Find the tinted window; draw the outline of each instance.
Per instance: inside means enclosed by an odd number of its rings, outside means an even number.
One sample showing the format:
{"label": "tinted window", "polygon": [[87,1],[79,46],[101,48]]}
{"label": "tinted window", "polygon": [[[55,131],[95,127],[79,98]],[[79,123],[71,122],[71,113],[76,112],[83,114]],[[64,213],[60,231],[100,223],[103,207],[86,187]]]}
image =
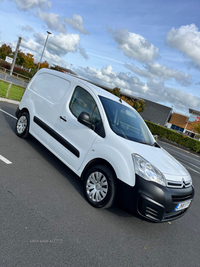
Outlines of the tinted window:
{"label": "tinted window", "polygon": [[95,128],[95,132],[96,132],[103,137],[101,132],[103,127],[99,111],[95,101],[91,95],[84,89],[78,86],[75,90],[70,103],[70,109],[73,114],[77,119],[81,112],[87,112],[90,116],[90,121],[94,124]]}
{"label": "tinted window", "polygon": [[154,143],[153,137],[151,135],[145,123],[138,113],[131,108],[128,107],[119,102],[114,101],[104,97],[99,96],[104,107],[109,123],[112,130],[118,135],[124,138],[129,140],[143,143],[153,145]]}

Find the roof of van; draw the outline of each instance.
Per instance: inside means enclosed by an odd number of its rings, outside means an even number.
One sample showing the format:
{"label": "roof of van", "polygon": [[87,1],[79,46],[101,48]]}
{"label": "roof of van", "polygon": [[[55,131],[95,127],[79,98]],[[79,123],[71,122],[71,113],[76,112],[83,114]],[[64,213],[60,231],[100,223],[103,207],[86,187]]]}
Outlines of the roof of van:
{"label": "roof of van", "polygon": [[118,97],[107,91],[93,84],[89,81],[88,81],[83,78],[79,76],[76,76],[68,73],[64,73],[54,70],[45,68],[38,70],[37,74],[44,73],[54,74],[55,75],[65,79],[69,78],[70,80],[80,82],[86,86],[92,89],[92,91],[98,95],[106,97],[111,99],[115,101],[119,101],[119,97]]}

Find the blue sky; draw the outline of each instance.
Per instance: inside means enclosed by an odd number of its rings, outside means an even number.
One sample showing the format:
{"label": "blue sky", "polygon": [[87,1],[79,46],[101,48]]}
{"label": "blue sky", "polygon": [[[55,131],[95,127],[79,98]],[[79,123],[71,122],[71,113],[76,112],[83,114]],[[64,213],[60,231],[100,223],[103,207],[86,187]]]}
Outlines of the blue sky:
{"label": "blue sky", "polygon": [[189,108],[200,110],[200,18],[199,14],[200,4],[198,0],[185,1],[181,0],[172,1],[154,0],[129,0],[125,1],[113,0],[103,0],[99,1],[91,0],[83,1],[72,0],[68,1],[54,0],[0,0],[0,46],[4,43],[9,44],[15,49],[18,37],[22,37],[20,50],[34,54],[35,59],[39,61],[47,35],[47,30],[52,33],[49,37],[43,59],[51,64],[55,64],[70,68],[83,77],[111,88],[118,86],[123,91],[132,95],[161,103],[170,107],[173,106],[174,110],[187,113]]}

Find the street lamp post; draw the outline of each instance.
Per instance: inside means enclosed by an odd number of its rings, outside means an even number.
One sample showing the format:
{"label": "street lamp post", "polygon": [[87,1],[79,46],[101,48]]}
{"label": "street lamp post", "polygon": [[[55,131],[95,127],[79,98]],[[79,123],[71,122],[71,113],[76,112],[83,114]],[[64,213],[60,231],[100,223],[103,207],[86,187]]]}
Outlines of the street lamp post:
{"label": "street lamp post", "polygon": [[42,59],[45,48],[48,40],[48,38],[51,33],[52,32],[47,31],[47,36],[44,46],[41,56],[40,60],[37,71],[39,70]]}

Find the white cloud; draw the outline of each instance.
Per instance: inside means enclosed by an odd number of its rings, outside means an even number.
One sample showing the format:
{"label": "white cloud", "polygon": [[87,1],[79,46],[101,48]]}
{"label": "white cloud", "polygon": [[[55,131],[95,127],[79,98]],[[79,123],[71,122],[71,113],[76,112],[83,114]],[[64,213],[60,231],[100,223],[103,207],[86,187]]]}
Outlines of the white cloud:
{"label": "white cloud", "polygon": [[110,65],[107,66],[102,68],[101,73],[102,71],[102,74],[111,78],[115,78],[116,77],[116,73],[113,72],[113,67]]}
{"label": "white cloud", "polygon": [[191,81],[192,77],[187,73],[184,73],[180,71],[176,70],[173,69],[166,66],[161,65],[158,63],[147,63],[146,65],[149,72],[154,75],[160,79],[164,81],[172,79],[174,79],[183,86],[186,86],[191,85]]}
{"label": "white cloud", "polygon": [[46,58],[49,63],[52,64],[59,65],[63,67],[69,68],[69,66],[67,62],[63,60],[60,56],[52,54],[52,53],[47,50],[45,50],[44,53],[44,57],[42,61],[44,61],[44,58]]}
{"label": "white cloud", "polygon": [[42,12],[39,9],[37,13],[37,14],[39,18],[45,22],[49,30],[54,30],[61,33],[67,33],[67,30],[65,25],[62,21],[59,15],[58,14]]}
{"label": "white cloud", "polygon": [[79,46],[78,49],[79,53],[86,59],[88,59],[89,58],[84,48],[83,48]]}
{"label": "white cloud", "polygon": [[177,29],[173,28],[167,33],[166,39],[168,44],[171,48],[175,48],[177,49],[192,60],[194,62],[200,66],[200,33],[197,28],[195,24],[190,24],[192,25],[181,26],[181,27]]}
{"label": "white cloud", "polygon": [[31,26],[27,25],[23,25],[25,26],[20,26],[21,30],[24,31],[30,32],[34,32],[34,30]]}
{"label": "white cloud", "polygon": [[[38,53],[33,57],[38,61],[39,61],[42,53],[43,49],[44,46],[38,43],[31,39],[25,38],[23,38],[21,42],[21,48],[22,46],[25,50],[23,51],[26,53],[30,53],[32,54],[33,52]],[[68,67],[68,65],[59,55],[53,54],[46,49],[45,48],[44,54],[42,60],[42,62],[46,60],[47,60],[50,65],[53,64],[55,64],[60,65],[64,67]]]}
{"label": "white cloud", "polygon": [[[68,34],[59,33],[61,34],[55,35],[53,34],[49,35],[48,41],[45,50],[46,56],[49,58],[54,58],[59,57],[59,59],[58,58],[56,59],[57,61],[70,52],[79,52],[83,57],[87,59],[87,55],[84,49],[85,48],[83,48],[79,46],[80,40],[80,36],[77,34],[72,34],[66,33]],[[47,36],[43,33],[37,33],[39,34],[34,34],[35,40],[25,37],[22,39],[21,46],[25,48],[40,54],[41,55]]]}
{"label": "white cloud", "polygon": [[98,69],[89,67],[85,68],[74,69],[75,72],[89,80],[102,85],[106,86],[111,89],[117,86],[121,88],[121,90],[134,96],[143,98],[151,100],[155,102],[170,103],[174,105],[176,109],[181,110],[188,113],[188,107],[198,110],[200,105],[200,98],[193,95],[177,89],[165,86],[164,82],[157,79],[149,79],[147,83],[142,82],[138,77],[122,72],[118,73],[114,72],[112,66],[108,64],[108,66]]}
{"label": "white cloud", "polygon": [[128,57],[136,60],[140,62],[150,62],[154,60],[154,59],[159,57],[158,56],[159,49],[153,45],[147,40],[143,37],[141,35],[130,32],[129,32],[128,28],[124,29],[116,29],[115,31],[111,29],[109,29],[109,31],[118,45],[118,49],[122,50],[124,54]]}
{"label": "white cloud", "polygon": [[[78,44],[80,43],[80,36],[77,34],[73,34],[65,33],[67,34],[59,33],[58,35],[54,35],[54,34],[49,35],[47,46],[47,50],[49,50],[53,53],[59,55],[57,56],[62,56],[68,53],[69,52],[76,52],[78,48]],[[45,42],[47,35],[46,35],[43,33],[39,33],[34,35],[35,38],[37,43],[41,44],[43,46]]]}
{"label": "white cloud", "polygon": [[118,75],[117,73],[113,71],[113,67],[109,65],[100,69],[92,68],[93,67],[82,68],[76,69],[75,72],[94,82],[101,84],[108,87],[109,88],[120,87],[122,90],[127,89],[135,88],[140,87],[138,88],[142,88],[145,84],[140,81],[138,77],[133,76],[129,76],[125,73],[121,73],[121,71]]}
{"label": "white cloud", "polygon": [[44,9],[48,9],[51,8],[52,4],[50,1],[46,0],[9,0],[16,3],[18,9],[20,9],[26,11],[30,9],[32,9],[36,7],[39,7],[44,10]]}
{"label": "white cloud", "polygon": [[180,71],[176,70],[173,69],[166,66],[161,65],[158,63],[147,63],[143,65],[145,69],[141,69],[133,65],[129,64],[125,64],[125,67],[133,72],[138,75],[144,77],[148,79],[152,79],[156,80],[156,79],[164,82],[165,81],[175,79],[180,85],[185,86],[191,85],[191,81],[192,77],[187,73],[184,73]]}
{"label": "white cloud", "polygon": [[147,69],[139,69],[141,68],[134,66],[136,65],[126,63],[124,66],[128,69],[135,73],[136,74],[143,77],[148,78],[153,78],[151,79],[155,78],[155,75],[151,74]]}
{"label": "white cloud", "polygon": [[83,34],[90,34],[88,30],[84,29],[83,24],[83,20],[81,16],[76,14],[75,13],[72,17],[72,19],[66,18],[64,19],[65,23],[69,24],[70,26],[71,24],[71,27]]}
{"label": "white cloud", "polygon": [[21,43],[21,47],[22,47],[29,50],[36,52],[39,52],[41,50],[42,52],[42,48],[41,45],[37,43],[32,39],[30,39],[26,37],[24,37],[23,39],[22,37]]}

